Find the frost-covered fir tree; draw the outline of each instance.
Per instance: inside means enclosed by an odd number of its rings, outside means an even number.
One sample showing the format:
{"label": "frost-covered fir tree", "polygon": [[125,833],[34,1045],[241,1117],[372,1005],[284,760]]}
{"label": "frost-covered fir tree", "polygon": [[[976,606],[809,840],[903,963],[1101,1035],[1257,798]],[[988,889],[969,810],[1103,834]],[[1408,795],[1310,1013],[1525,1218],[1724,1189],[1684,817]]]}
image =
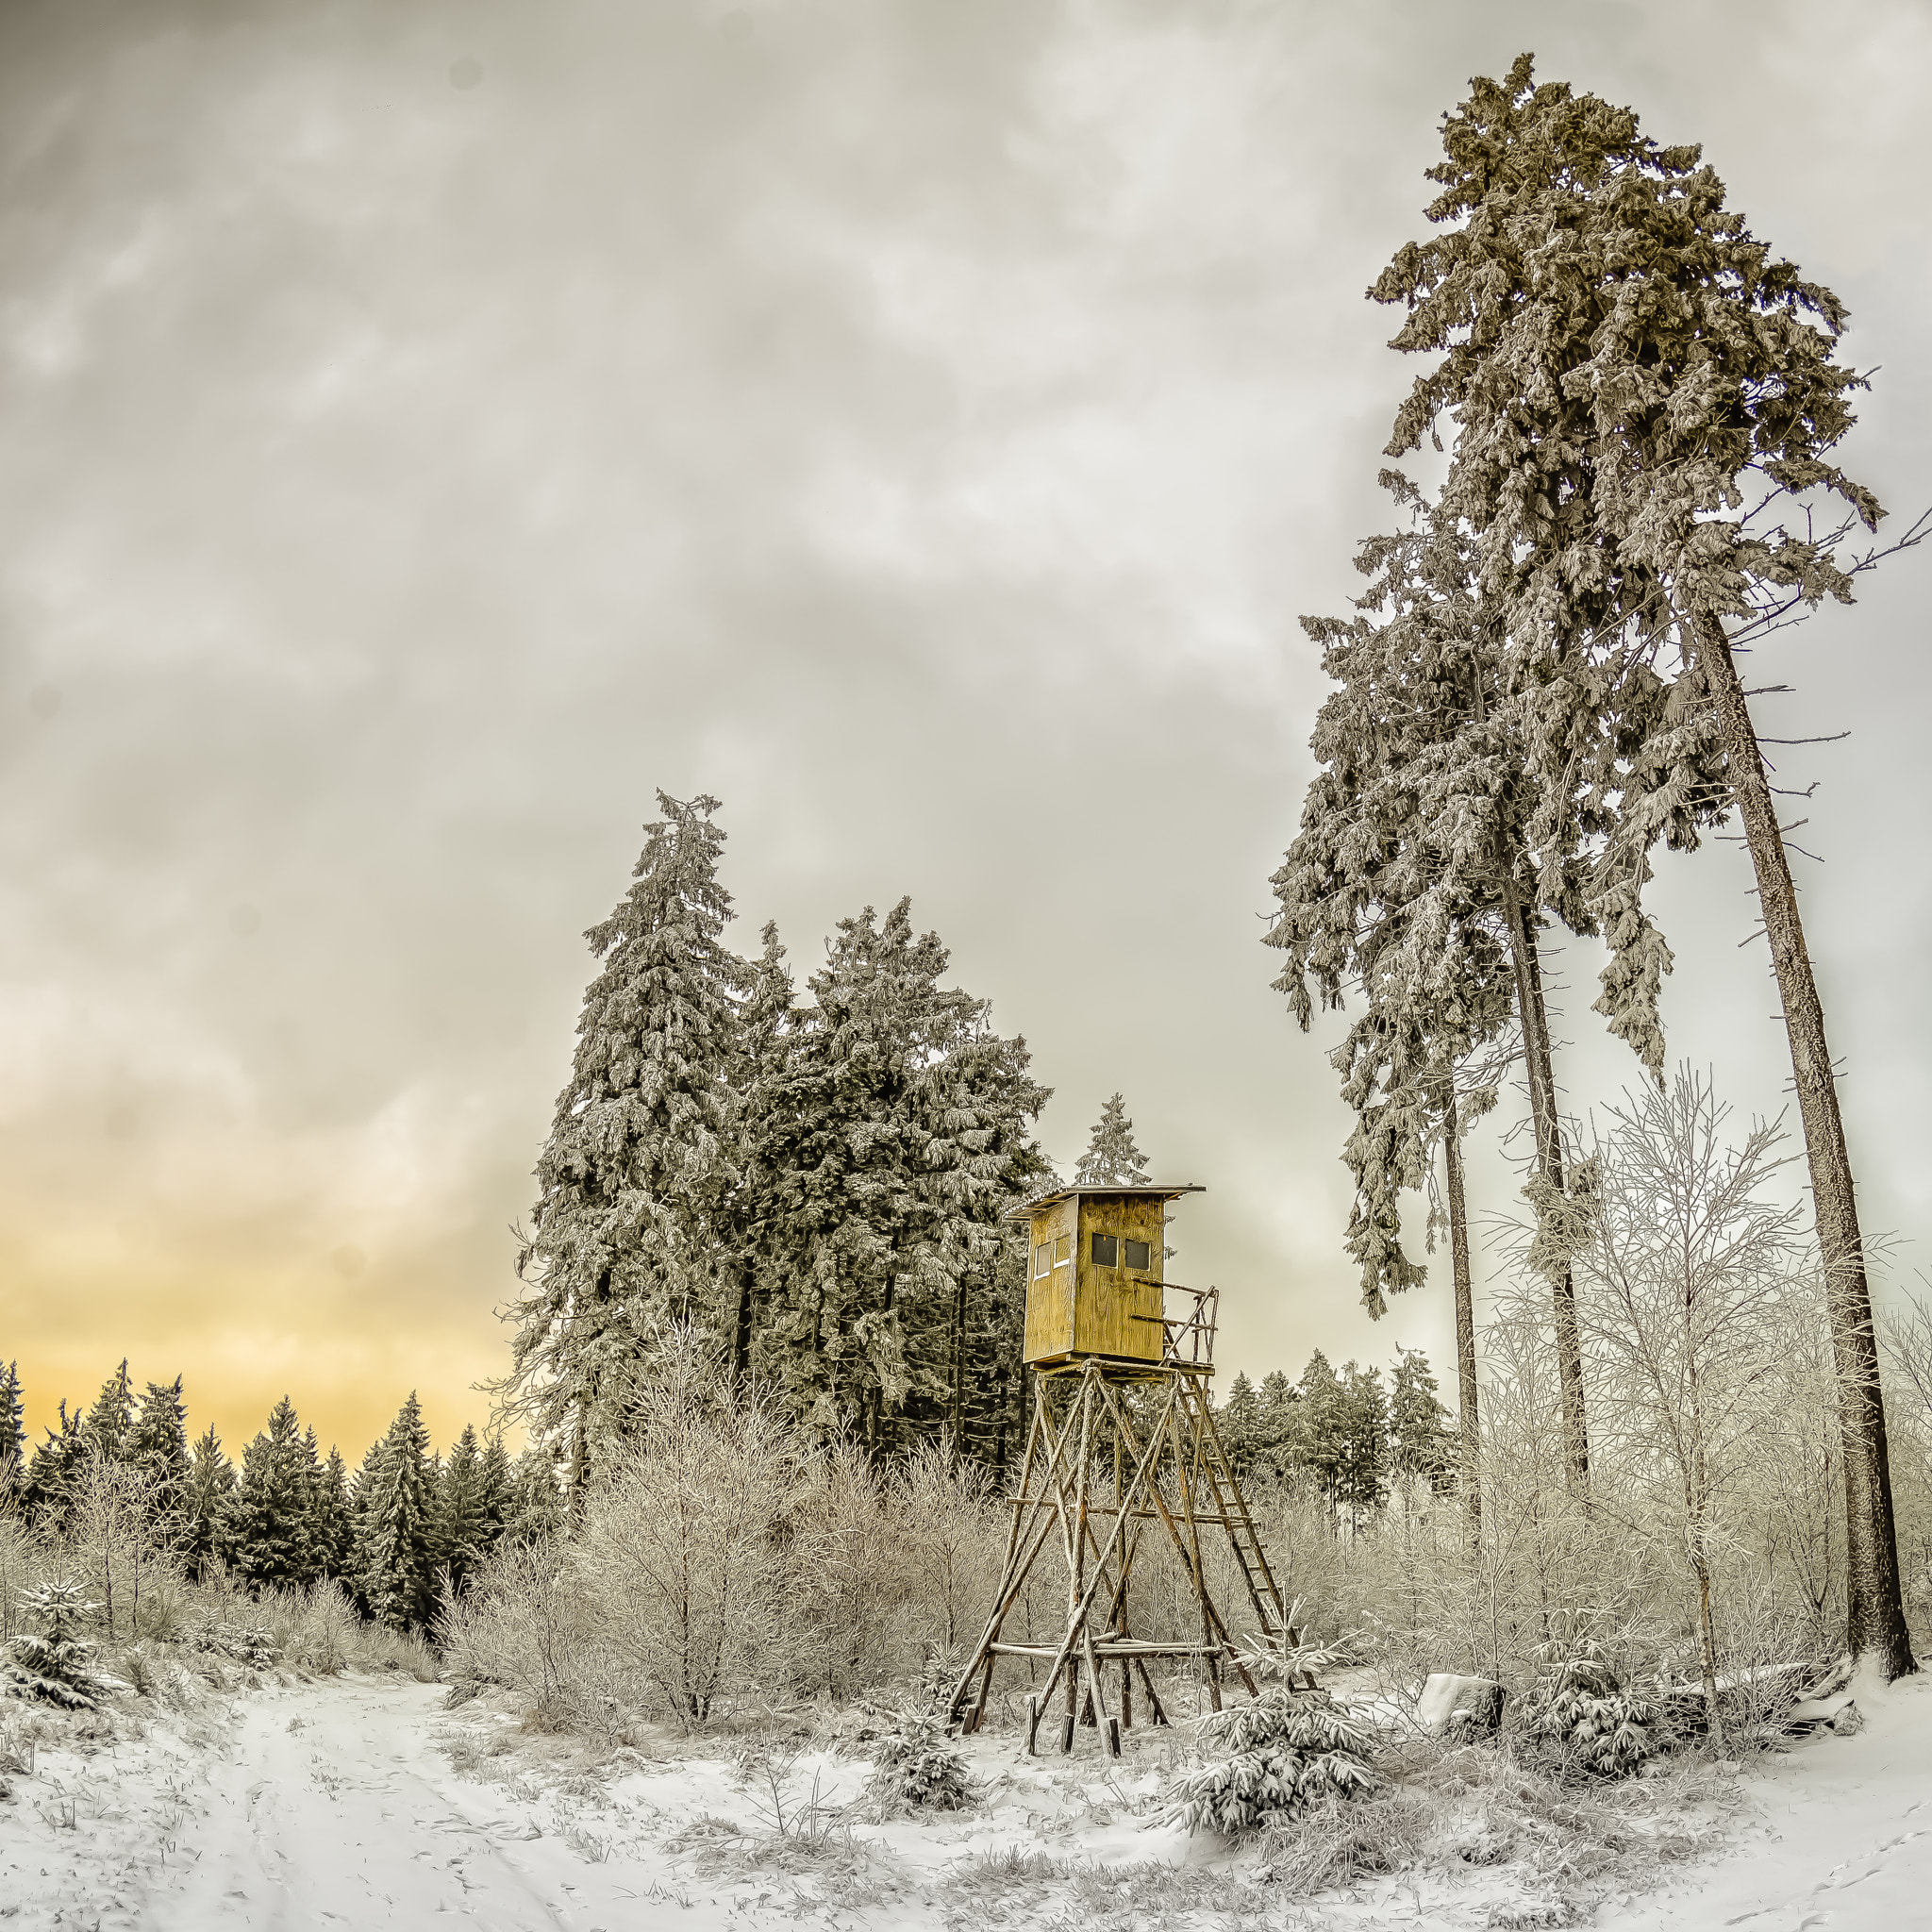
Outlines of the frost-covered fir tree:
{"label": "frost-covered fir tree", "polygon": [[1423,1350],[1397,1346],[1397,1362],[1391,1379],[1388,1399],[1389,1461],[1393,1475],[1404,1482],[1441,1486],[1454,1466],[1445,1408],[1440,1398],[1438,1381]]}
{"label": "frost-covered fir tree", "polygon": [[519,1270],[525,1290],[508,1310],[515,1324],[512,1371],[504,1386],[505,1412],[571,1444],[573,1507],[580,1502],[603,1447],[623,1433],[637,1375],[660,1324],[692,1322],[722,1335],[737,1294],[722,1222],[731,1186],[739,1013],[747,970],[719,937],[731,916],[730,897],[716,876],[724,833],[711,821],[720,802],[705,795],[686,803],[658,792],[662,819],[649,826],[631,889],[609,916],[587,934],[601,968],[585,994],[574,1067],[537,1169],[538,1196]]}
{"label": "frost-covered fir tree", "polygon": [[479,1469],[478,1484],[485,1526],[485,1548],[492,1551],[505,1535],[513,1505],[513,1479],[510,1462],[500,1434],[492,1433],[485,1445]]}
{"label": "frost-covered fir tree", "polygon": [[[1361,545],[1357,567],[1371,580],[1353,621],[1304,620],[1337,687],[1321,709],[1311,744],[1322,766],[1307,792],[1300,833],[1274,882],[1282,911],[1266,938],[1289,955],[1277,985],[1306,1029],[1317,996],[1328,1007],[1355,994],[1360,1013],[1333,1057],[1357,1122],[1343,1153],[1357,1186],[1347,1246],[1361,1267],[1364,1305],[1379,1315],[1387,1293],[1416,1286],[1424,1271],[1403,1249],[1398,1194],[1428,1184],[1431,1145],[1444,1145],[1461,1382],[1473,1428],[1476,1379],[1459,1139],[1471,1121],[1494,1103],[1498,1065],[1489,1044],[1517,1017],[1536,1135],[1538,1197],[1550,1211],[1565,1201],[1564,1166],[1538,932],[1546,909],[1578,933],[1598,928],[1587,853],[1609,822],[1604,801],[1623,781],[1616,745],[1602,727],[1563,737],[1561,693],[1582,646],[1540,677],[1519,676],[1492,601],[1485,604],[1466,533],[1395,472],[1382,479],[1411,520],[1408,530]],[[1580,1491],[1589,1471],[1580,1345],[1567,1260],[1551,1268],[1570,1480]],[[1627,978],[1613,1026],[1660,1067],[1655,992],[1669,953],[1630,942],[1622,957],[1647,960],[1649,974]]]}
{"label": "frost-covered fir tree", "polygon": [[532,1443],[510,1464],[502,1541],[509,1544],[537,1543],[558,1533],[564,1520],[564,1491],[557,1461],[543,1446]]}
{"label": "frost-covered fir tree", "polygon": [[851,1426],[868,1446],[886,1446],[908,1425],[939,1424],[955,1409],[962,1292],[995,1279],[1004,1245],[999,1215],[1045,1167],[1029,1127],[1048,1095],[1030,1079],[1025,1043],[993,1032],[987,1003],[940,984],[949,957],[935,934],[915,936],[905,899],[880,922],[872,908],[841,923],[824,966],[807,984],[811,1002],[793,1015],[785,1066],[769,1087],[761,1184],[769,1203],[758,1251],[767,1313],[754,1356],[808,1426],[829,1434]]}
{"label": "frost-covered fir tree", "polygon": [[750,1369],[754,1341],[762,1309],[758,1256],[771,1213],[767,1182],[772,1158],[785,1144],[780,1096],[792,1047],[793,987],[775,924],[769,921],[761,931],[761,957],[750,967],[748,994],[742,1008],[739,1039],[736,1177],[727,1213],[731,1265],[737,1283],[730,1342],[734,1376],[741,1380]]}
{"label": "frost-covered fir tree", "polygon": [[174,1535],[186,1529],[190,1464],[185,1424],[186,1409],[182,1393],[182,1378],[178,1374],[170,1385],[148,1382],[138,1401],[125,1446],[125,1459],[149,1477],[155,1513]]}
{"label": "frost-covered fir tree", "polygon": [[[354,1512],[348,1472],[338,1448],[332,1444],[326,1458],[320,1461],[312,1500],[310,1529],[317,1576],[353,1581],[354,1538]],[[313,1455],[314,1441],[312,1428],[308,1435],[309,1453]]]}
{"label": "frost-covered fir tree", "polygon": [[355,1563],[358,1593],[372,1619],[399,1630],[423,1627],[433,1610],[429,1503],[427,1493],[428,1440],[413,1391],[389,1429],[368,1454],[355,1487]]}
{"label": "frost-covered fir tree", "polygon": [[0,1371],[0,1513],[13,1509],[25,1487],[25,1440],[23,1393],[16,1359]]}
{"label": "frost-covered fir tree", "polygon": [[126,1440],[132,1428],[136,1404],[126,1358],[123,1358],[115,1372],[109,1376],[82,1424],[91,1444],[97,1453],[110,1460],[119,1461],[125,1458]]}
{"label": "frost-covered fir tree", "polygon": [[[1829,457],[1855,421],[1849,401],[1866,378],[1836,357],[1847,313],[1835,296],[1754,236],[1696,146],[1662,147],[1641,134],[1634,111],[1535,78],[1527,55],[1500,81],[1481,79],[1444,122],[1429,237],[1401,249],[1370,292],[1407,311],[1394,346],[1438,358],[1398,414],[1388,453],[1400,457],[1451,416],[1457,431],[1442,503],[1476,537],[1485,591],[1503,602],[1513,652],[1524,661],[1591,640],[1566,696],[1573,729],[1606,708],[1627,749],[1630,776],[1599,875],[1614,972],[1628,934],[1642,941],[1641,898],[1652,843],[1680,828],[1714,746],[1745,833],[1789,1038],[1807,1149],[1837,1369],[1848,1507],[1845,1555],[1850,1646],[1892,1677],[1913,1667],[1900,1589],[1883,1406],[1861,1233],[1819,992],[1806,946],[1780,821],[1732,648],[1740,633],[1801,604],[1850,599],[1857,568],[1842,542],[1884,512]],[[1836,495],[1844,521],[1821,534],[1811,520]]]}
{"label": "frost-covered fir tree", "polygon": [[320,1476],[312,1433],[306,1437],[291,1401],[286,1394],[272,1409],[265,1427],[244,1448],[239,1482],[225,1510],[220,1550],[231,1569],[254,1589],[313,1583],[320,1569],[314,1535],[314,1503]]}
{"label": "frost-covered fir tree", "polygon": [[1123,1093],[1116,1091],[1106,1103],[1091,1135],[1089,1145],[1075,1165],[1074,1186],[1086,1187],[1146,1185],[1150,1180],[1142,1156],[1134,1140],[1131,1120],[1126,1114]]}
{"label": "frost-covered fir tree", "polygon": [[442,1468],[436,1485],[431,1560],[432,1570],[447,1572],[452,1586],[459,1591],[494,1544],[495,1532],[484,1480],[484,1456],[473,1426],[466,1425]]}
{"label": "frost-covered fir tree", "polygon": [[236,1472],[212,1424],[191,1445],[185,1500],[187,1528],[185,1556],[198,1576],[220,1551],[228,1507],[237,1484]]}
{"label": "frost-covered fir tree", "polygon": [[45,1427],[42,1441],[37,1444],[27,1469],[25,1494],[26,1511],[37,1525],[55,1534],[64,1533],[72,1507],[75,1483],[90,1453],[91,1441],[80,1415],[71,1412],[64,1397],[59,1401],[56,1423]]}

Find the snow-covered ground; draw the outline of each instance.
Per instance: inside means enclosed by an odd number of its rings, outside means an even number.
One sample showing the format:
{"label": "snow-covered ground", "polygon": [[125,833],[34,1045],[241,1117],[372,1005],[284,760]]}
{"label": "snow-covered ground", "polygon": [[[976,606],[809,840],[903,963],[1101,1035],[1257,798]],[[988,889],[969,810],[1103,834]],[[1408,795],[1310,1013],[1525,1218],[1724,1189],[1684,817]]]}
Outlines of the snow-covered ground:
{"label": "snow-covered ground", "polygon": [[149,1724],[141,1738],[46,1747],[0,1808],[0,1922],[9,1927],[346,1928],[420,1927],[447,1913],[491,1928],[743,1927],[801,1923],[846,1927],[1230,1924],[1440,1928],[1576,1923],[1630,1932],[1743,1925],[1755,1932],[1889,1932],[1932,1923],[1932,1678],[1859,1693],[1869,1724],[1858,1737],[1820,1736],[1743,1778],[1728,1848],[1646,1897],[1602,1896],[1580,1921],[1524,1895],[1505,1870],[1424,1868],[1310,1903],[1253,1883],[1255,1857],[1143,1822],[1166,1774],[1167,1744],[1144,1734],[1120,1771],[1096,1756],[1026,1760],[1009,1736],[972,1740],[986,1803],[948,1820],[879,1825],[857,1820],[864,1761],[812,1752],[770,1766],[707,1756],[658,1762],[628,1753],[604,1767],[515,1733],[507,1717],[477,1704],[446,1713],[443,1688],[394,1677],[278,1683]]}

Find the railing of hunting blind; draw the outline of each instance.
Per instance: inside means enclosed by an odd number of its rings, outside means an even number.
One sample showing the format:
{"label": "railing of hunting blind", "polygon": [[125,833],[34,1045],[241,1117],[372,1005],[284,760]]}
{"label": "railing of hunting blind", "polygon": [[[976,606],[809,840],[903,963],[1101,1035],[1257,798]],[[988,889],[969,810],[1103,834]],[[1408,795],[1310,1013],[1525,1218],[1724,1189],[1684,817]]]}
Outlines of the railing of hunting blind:
{"label": "railing of hunting blind", "polygon": [[1218,1324],[1218,1287],[1199,1291],[1176,1283],[1164,1284],[1165,1292],[1191,1295],[1193,1299],[1192,1310],[1179,1319],[1163,1317],[1164,1343],[1163,1357],[1167,1362],[1195,1366],[1211,1366],[1215,1333]]}

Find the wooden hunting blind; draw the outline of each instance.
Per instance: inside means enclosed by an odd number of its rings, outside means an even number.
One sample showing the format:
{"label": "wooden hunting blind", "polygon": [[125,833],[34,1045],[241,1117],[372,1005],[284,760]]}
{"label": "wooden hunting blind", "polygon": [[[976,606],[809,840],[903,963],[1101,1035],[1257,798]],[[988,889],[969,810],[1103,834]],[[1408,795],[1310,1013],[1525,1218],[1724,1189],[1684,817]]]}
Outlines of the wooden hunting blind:
{"label": "wooden hunting blind", "polygon": [[[1033,1411],[1000,1584],[985,1632],[955,1689],[950,1714],[968,1732],[982,1722],[999,1658],[1024,1659],[1032,1680],[1026,1746],[1033,1751],[1049,1698],[1063,1691],[1062,1750],[1071,1751],[1077,1724],[1094,1724],[1116,1757],[1134,1708],[1137,1674],[1155,1724],[1168,1723],[1149,1665],[1165,1658],[1203,1670],[1213,1708],[1221,1708],[1224,1669],[1257,1687],[1213,1595],[1202,1531],[1220,1525],[1263,1641],[1286,1632],[1286,1607],[1215,1426],[1209,1391],[1219,1290],[1191,1290],[1164,1280],[1166,1207],[1198,1186],[1144,1185],[1059,1189],[1011,1210],[1030,1223],[1031,1245],[1024,1358],[1033,1373]],[[1009,1641],[1004,1631],[1038,1560],[1052,1547],[1065,1559],[1066,1616],[1062,1631],[1042,1641]],[[1171,1619],[1175,1601],[1188,1601],[1193,1628],[1134,1633],[1134,1620]],[[1151,1587],[1152,1572],[1177,1559],[1185,1577],[1182,1592]],[[1110,1709],[1104,1671],[1118,1666],[1118,1705]]]}
{"label": "wooden hunting blind", "polygon": [[1159,1363],[1166,1350],[1162,1291],[1166,1205],[1200,1186],[1143,1186],[1063,1189],[1024,1205],[1031,1224],[1031,1262],[1023,1359],[1034,1368],[1092,1356],[1125,1362]]}

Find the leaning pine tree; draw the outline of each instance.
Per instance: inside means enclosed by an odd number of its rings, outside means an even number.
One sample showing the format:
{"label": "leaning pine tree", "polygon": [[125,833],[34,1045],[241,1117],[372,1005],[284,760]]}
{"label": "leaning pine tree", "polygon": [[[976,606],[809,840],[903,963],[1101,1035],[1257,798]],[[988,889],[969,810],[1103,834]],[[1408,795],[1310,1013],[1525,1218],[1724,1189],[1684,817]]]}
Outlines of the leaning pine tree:
{"label": "leaning pine tree", "polygon": [[525,1289],[506,1312],[515,1324],[512,1371],[501,1387],[504,1413],[569,1444],[571,1509],[579,1511],[596,1460],[624,1432],[637,1376],[663,1324],[691,1324],[723,1340],[739,1298],[724,1217],[733,1177],[734,1074],[746,967],[720,940],[733,908],[716,873],[724,833],[711,822],[720,801],[704,795],[686,803],[658,792],[663,818],[650,826],[630,891],[587,937],[603,966],[586,992],[574,1065],[536,1172],[540,1191],[518,1269]]}
{"label": "leaning pine tree", "polygon": [[[1513,648],[1524,656],[1590,640],[1568,699],[1586,731],[1593,709],[1624,742],[1630,776],[1599,872],[1601,918],[1613,953],[1605,995],[1615,1004],[1632,946],[1654,947],[1640,908],[1651,843],[1683,825],[1683,808],[1715,748],[1746,834],[1786,1024],[1810,1173],[1837,1372],[1847,1503],[1846,1572],[1849,1647],[1891,1677],[1913,1668],[1901,1595],[1883,1408],[1863,1247],[1824,1019],[1772,791],[1732,648],[1772,608],[1850,597],[1854,565],[1837,548],[1858,524],[1875,530],[1880,505],[1827,458],[1855,421],[1848,400],[1865,378],[1835,359],[1847,314],[1836,297],[1755,238],[1695,146],[1663,148],[1641,135],[1635,113],[1558,84],[1536,85],[1527,55],[1500,81],[1476,79],[1468,99],[1445,118],[1429,238],[1404,245],[1370,293],[1407,310],[1394,347],[1440,357],[1399,413],[1388,453],[1400,457],[1452,418],[1456,436],[1442,503],[1475,537],[1483,590],[1503,606]],[[1799,499],[1835,496],[1849,509],[1842,524],[1820,541]]]}

